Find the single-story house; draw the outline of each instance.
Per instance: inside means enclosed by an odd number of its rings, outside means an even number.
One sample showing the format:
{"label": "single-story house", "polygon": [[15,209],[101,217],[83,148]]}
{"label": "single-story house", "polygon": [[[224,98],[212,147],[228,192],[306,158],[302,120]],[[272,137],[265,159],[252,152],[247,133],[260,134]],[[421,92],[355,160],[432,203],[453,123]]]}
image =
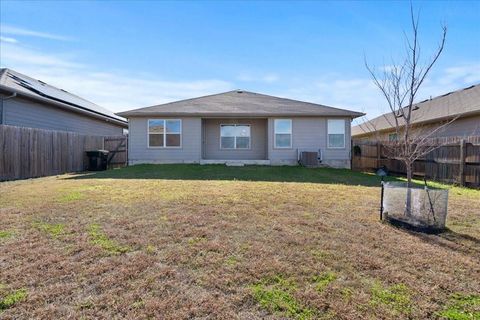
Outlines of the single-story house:
{"label": "single-story house", "polygon": [[322,164],[334,167],[350,168],[351,148],[350,128],[352,119],[364,115],[359,112],[239,90],[227,92],[117,113],[129,120],[129,164],[150,163],[227,163],[278,165],[288,165],[297,164],[301,151],[318,152],[318,157]]}
{"label": "single-story house", "polygon": [[[455,137],[480,136],[480,83],[466,88],[423,101],[414,105],[412,113],[412,133],[420,136],[429,133],[432,138],[443,137]],[[390,112],[356,126],[352,127],[352,136],[354,140],[369,140],[392,141],[397,139],[395,129],[395,122],[393,114]],[[442,129],[431,134],[432,130],[452,120],[454,120]]]}
{"label": "single-story house", "polygon": [[112,112],[80,97],[64,90],[47,84],[10,69],[4,68],[0,70],[0,125],[6,125],[75,132],[83,134],[104,136],[113,135],[122,135],[126,130],[128,126],[126,119],[118,116]]}

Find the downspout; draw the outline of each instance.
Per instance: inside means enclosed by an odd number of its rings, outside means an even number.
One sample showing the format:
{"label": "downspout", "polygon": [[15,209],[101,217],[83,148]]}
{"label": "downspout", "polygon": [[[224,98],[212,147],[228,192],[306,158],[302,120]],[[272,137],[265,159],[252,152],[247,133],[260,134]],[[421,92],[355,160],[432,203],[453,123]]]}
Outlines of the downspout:
{"label": "downspout", "polygon": [[4,102],[5,100],[13,98],[17,96],[17,94],[18,93],[14,92],[9,96],[8,96],[0,98],[0,125],[3,124],[4,124],[5,115],[4,108]]}

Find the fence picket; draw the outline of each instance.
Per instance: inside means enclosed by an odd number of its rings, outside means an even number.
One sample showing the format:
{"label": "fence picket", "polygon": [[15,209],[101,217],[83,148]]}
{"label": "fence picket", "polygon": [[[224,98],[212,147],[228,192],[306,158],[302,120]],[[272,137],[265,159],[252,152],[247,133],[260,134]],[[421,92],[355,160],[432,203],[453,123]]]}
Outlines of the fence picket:
{"label": "fence picket", "polygon": [[[433,145],[441,145],[428,154],[424,157],[414,162],[413,169],[414,175],[443,182],[456,183],[473,187],[480,187],[480,136],[473,136],[469,137],[454,137],[436,138],[428,141]],[[361,152],[352,152],[352,169],[362,171],[371,171],[383,166],[387,167],[390,172],[402,175],[406,173],[406,169],[402,161],[388,157],[385,153],[383,146],[390,142],[384,141],[353,140],[352,146]]]}
{"label": "fence picket", "polygon": [[84,171],[87,166],[87,158],[84,151],[100,149],[104,147],[104,137],[108,142],[108,139],[116,140],[105,146],[109,151],[108,146],[114,150],[119,143],[125,145],[125,147],[115,154],[118,166],[126,164],[126,136],[111,136],[110,137],[83,135],[72,132],[47,130],[32,128],[19,127],[4,125],[0,125],[0,181],[29,178],[60,174],[70,172],[75,172]]}

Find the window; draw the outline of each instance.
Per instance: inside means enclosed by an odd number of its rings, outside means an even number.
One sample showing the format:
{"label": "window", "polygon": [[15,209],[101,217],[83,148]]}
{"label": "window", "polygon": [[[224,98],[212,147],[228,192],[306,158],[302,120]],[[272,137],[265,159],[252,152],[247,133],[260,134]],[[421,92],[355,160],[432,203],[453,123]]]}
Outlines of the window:
{"label": "window", "polygon": [[292,148],[292,119],[274,119],[274,144],[275,148]]}
{"label": "window", "polygon": [[250,149],[250,125],[231,124],[227,125],[220,125],[220,145],[221,149]]}
{"label": "window", "polygon": [[398,137],[396,133],[392,133],[388,135],[388,138],[390,142],[393,142],[398,140]]}
{"label": "window", "polygon": [[182,132],[181,120],[175,119],[152,119],[148,121],[148,146],[151,147],[156,148],[177,147],[181,147],[181,130]]}
{"label": "window", "polygon": [[329,119],[327,124],[328,128],[328,147],[331,148],[345,148],[345,120],[341,119]]}

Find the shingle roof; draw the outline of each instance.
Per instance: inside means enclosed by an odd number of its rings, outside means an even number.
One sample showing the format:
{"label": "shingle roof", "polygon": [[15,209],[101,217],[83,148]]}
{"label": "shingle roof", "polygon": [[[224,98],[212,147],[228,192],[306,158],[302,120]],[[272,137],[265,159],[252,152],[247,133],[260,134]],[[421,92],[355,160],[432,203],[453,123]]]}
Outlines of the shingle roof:
{"label": "shingle roof", "polygon": [[100,116],[116,120],[126,124],[125,119],[115,114],[111,111],[95,104],[78,96],[66,91],[47,84],[43,81],[37,80],[8,68],[2,68],[0,71],[0,88],[28,96],[31,98],[46,99],[52,102],[66,104],[72,107],[76,108],[80,111],[85,111],[96,114]]}
{"label": "shingle roof", "polygon": [[144,116],[210,116],[215,117],[219,116],[236,117],[286,116],[346,116],[354,118],[364,115],[363,113],[316,104],[277,97],[262,94],[239,90],[206,96],[137,109],[118,113],[120,115],[125,117]]}
{"label": "shingle roof", "polygon": [[[462,116],[480,114],[480,83],[463,89],[452,92],[427,100],[415,104],[412,113],[412,124],[416,124],[425,123]],[[395,121],[391,112],[365,122],[352,128],[352,136],[357,136],[383,130],[387,130],[395,126]]]}

